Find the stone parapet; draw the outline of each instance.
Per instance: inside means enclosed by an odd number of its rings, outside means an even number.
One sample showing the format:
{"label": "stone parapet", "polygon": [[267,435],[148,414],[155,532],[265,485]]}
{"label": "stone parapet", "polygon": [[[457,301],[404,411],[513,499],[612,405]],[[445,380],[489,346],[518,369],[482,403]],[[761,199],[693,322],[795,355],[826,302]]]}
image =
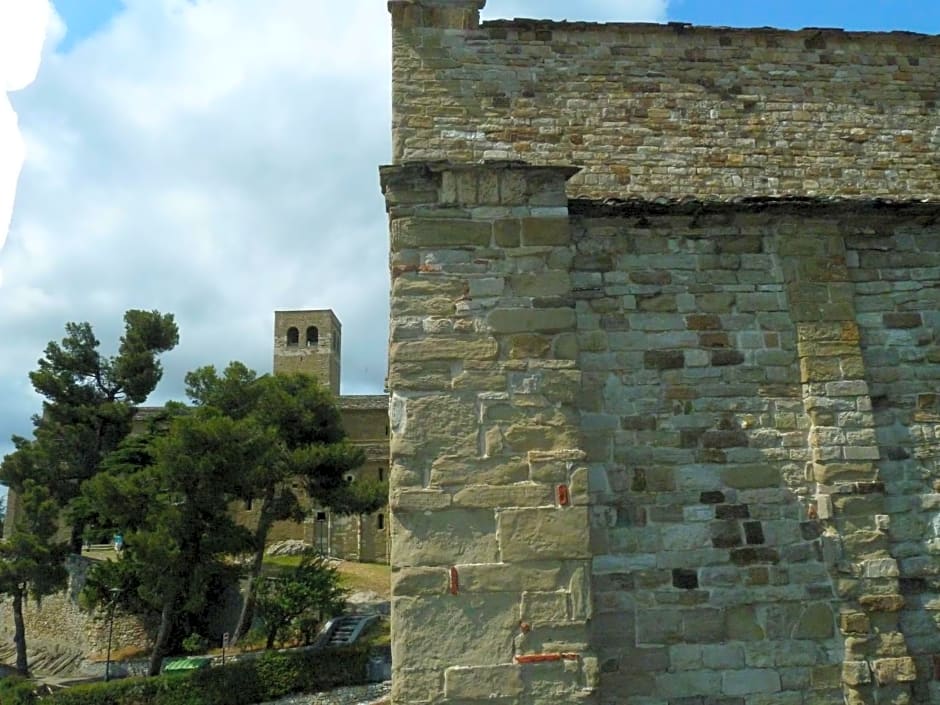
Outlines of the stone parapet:
{"label": "stone parapet", "polygon": [[777,195],[938,196],[939,107],[940,37],[901,32],[871,33],[824,30],[733,29],[682,24],[606,24],[523,20],[476,23],[480,2],[393,2],[393,153],[396,161],[447,159],[470,162],[486,159],[520,159],[539,164],[579,163],[584,169],[568,184],[572,194],[597,198],[620,197]]}

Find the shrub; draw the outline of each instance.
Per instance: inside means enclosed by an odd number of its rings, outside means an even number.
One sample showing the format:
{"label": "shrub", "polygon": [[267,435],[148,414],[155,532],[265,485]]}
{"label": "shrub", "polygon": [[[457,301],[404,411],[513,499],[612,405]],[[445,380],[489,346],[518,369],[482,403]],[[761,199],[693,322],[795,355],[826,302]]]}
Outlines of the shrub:
{"label": "shrub", "polygon": [[197,633],[193,632],[182,641],[182,647],[185,653],[190,654],[199,654],[203,653],[208,649],[209,643],[208,639]]}
{"label": "shrub", "polygon": [[[363,647],[311,651],[266,653],[257,659],[245,660],[183,674],[168,674],[152,678],[138,678],[76,686],[41,699],[43,705],[249,705],[286,696],[295,693],[320,691],[338,687],[365,683],[368,649]],[[10,700],[10,705],[34,705],[34,699]],[[0,689],[0,704],[7,705],[7,694]],[[28,686],[29,697],[33,698],[31,681],[24,681]]]}
{"label": "shrub", "polygon": [[16,675],[12,675],[0,679],[0,705],[32,705],[36,699],[34,692],[36,685],[32,680]]}

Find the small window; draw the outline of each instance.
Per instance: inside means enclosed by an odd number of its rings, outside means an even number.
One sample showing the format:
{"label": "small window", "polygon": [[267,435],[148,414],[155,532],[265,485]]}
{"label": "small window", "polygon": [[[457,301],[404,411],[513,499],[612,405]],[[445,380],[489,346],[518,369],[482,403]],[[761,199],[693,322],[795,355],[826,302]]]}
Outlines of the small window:
{"label": "small window", "polygon": [[378,481],[383,483],[384,479],[384,468],[379,466],[378,471]]}
{"label": "small window", "polygon": [[326,512],[324,511],[318,511],[316,514],[316,519],[314,519],[318,522],[325,522],[326,520]]}
{"label": "small window", "polygon": [[286,344],[289,346],[297,346],[299,343],[299,330],[295,327],[291,327],[287,329],[286,338]]}
{"label": "small window", "polygon": [[253,500],[254,499],[250,498],[245,501],[245,509],[246,511],[250,511],[252,510]]}
{"label": "small window", "polygon": [[387,423],[385,426],[385,436],[388,437],[389,435],[389,426]]}
{"label": "small window", "polygon": [[378,514],[377,517],[377,528],[382,531],[385,527],[385,521],[384,514]]}
{"label": "small window", "polygon": [[345,477],[346,482],[348,483],[352,483],[354,479],[354,476],[351,474],[347,474]]}
{"label": "small window", "polygon": [[306,331],[306,343],[307,347],[314,347],[318,345],[319,339],[319,334],[317,326],[309,326]]}

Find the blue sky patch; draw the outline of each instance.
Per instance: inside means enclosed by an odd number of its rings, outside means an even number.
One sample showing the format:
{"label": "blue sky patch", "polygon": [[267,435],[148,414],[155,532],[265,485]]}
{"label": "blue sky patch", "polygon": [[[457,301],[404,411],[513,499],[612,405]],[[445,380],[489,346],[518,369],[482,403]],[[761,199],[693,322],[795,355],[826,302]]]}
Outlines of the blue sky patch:
{"label": "blue sky patch", "polygon": [[56,49],[60,53],[68,53],[74,46],[104,27],[117,15],[124,10],[124,4],[122,0],[53,0],[53,5],[57,13],[63,20],[67,28],[66,36]]}

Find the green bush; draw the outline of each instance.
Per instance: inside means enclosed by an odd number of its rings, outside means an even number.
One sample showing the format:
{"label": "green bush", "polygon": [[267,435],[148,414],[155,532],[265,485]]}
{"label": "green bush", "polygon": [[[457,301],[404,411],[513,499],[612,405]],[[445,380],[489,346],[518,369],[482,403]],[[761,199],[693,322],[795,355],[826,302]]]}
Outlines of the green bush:
{"label": "green bush", "polygon": [[36,698],[34,691],[36,684],[30,679],[15,675],[11,675],[0,679],[0,705],[31,705],[35,702]]}
{"label": "green bush", "polygon": [[42,699],[42,703],[53,703],[57,705],[143,705],[156,702],[155,699],[162,677],[153,679],[137,678],[79,685],[55,692],[53,695]]}
{"label": "green bush", "polygon": [[208,649],[209,643],[208,639],[197,633],[193,632],[182,641],[182,647],[185,653],[190,654],[202,654]]}
{"label": "green bush", "polygon": [[[294,693],[315,692],[338,687],[365,683],[368,650],[362,646],[340,649],[294,652],[268,652],[256,659],[249,659],[183,674],[169,674],[153,678],[137,678],[75,686],[42,698],[42,705],[247,705],[280,698]],[[34,705],[34,699],[10,700],[10,705]],[[8,704],[6,692],[0,689],[0,705]],[[32,684],[25,680],[29,687],[29,697],[32,698]]]}

